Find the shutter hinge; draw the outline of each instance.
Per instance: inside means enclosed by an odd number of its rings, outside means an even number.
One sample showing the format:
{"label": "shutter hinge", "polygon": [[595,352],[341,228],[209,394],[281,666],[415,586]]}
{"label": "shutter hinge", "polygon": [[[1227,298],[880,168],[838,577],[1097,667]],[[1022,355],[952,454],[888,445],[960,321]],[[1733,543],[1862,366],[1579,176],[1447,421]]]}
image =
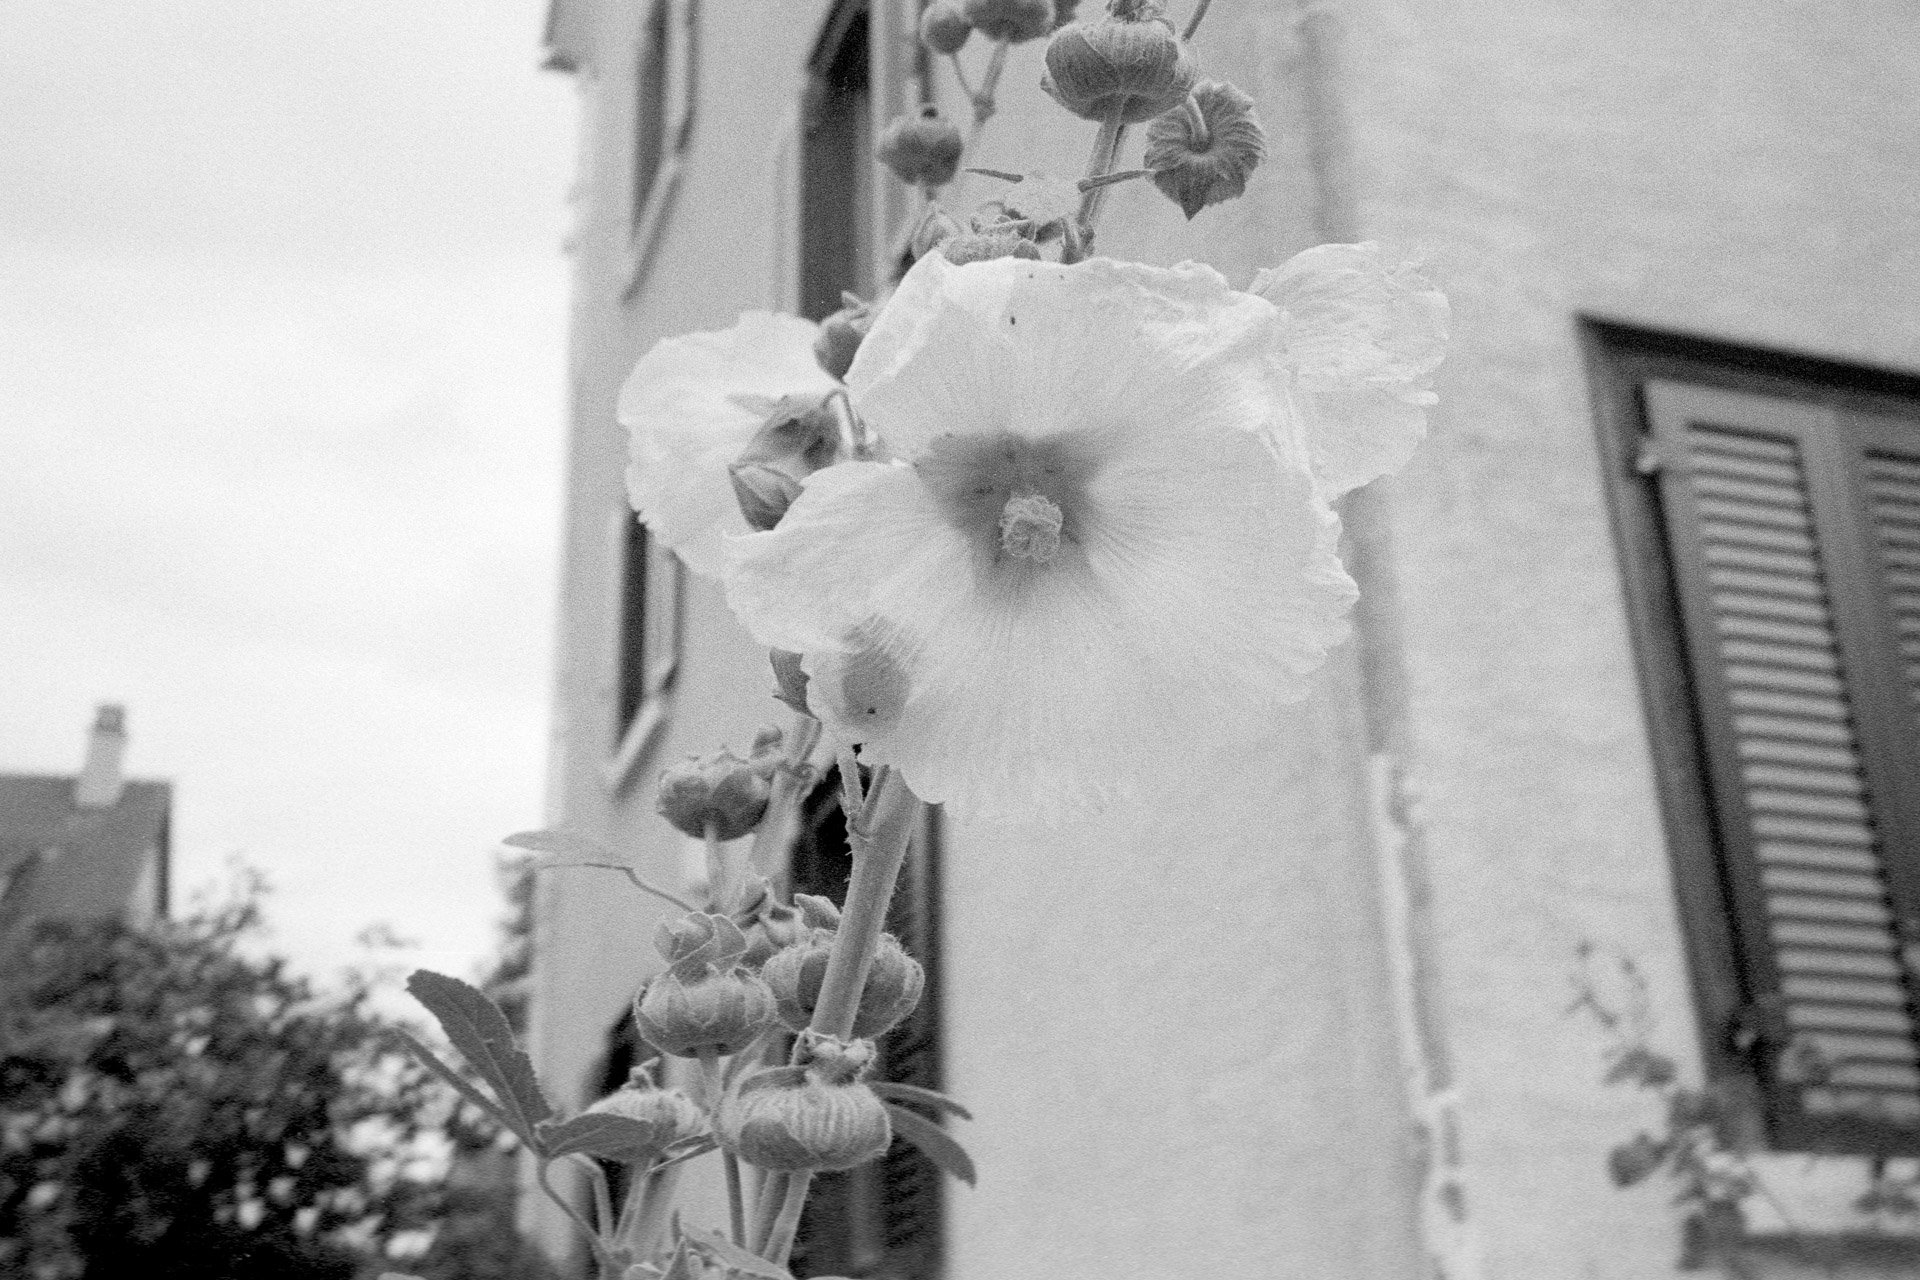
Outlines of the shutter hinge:
{"label": "shutter hinge", "polygon": [[1633,462],[1635,472],[1642,476],[1653,476],[1666,469],[1684,470],[1686,466],[1685,456],[1655,435],[1650,434],[1639,437]]}

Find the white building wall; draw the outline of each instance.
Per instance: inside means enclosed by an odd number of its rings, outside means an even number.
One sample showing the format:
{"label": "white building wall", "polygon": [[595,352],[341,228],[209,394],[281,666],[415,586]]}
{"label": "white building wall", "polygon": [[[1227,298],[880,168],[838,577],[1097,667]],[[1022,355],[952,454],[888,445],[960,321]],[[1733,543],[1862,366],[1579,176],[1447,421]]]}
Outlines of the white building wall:
{"label": "white building wall", "polygon": [[[1576,944],[1587,938],[1633,955],[1651,978],[1664,1045],[1692,1064],[1696,1035],[1574,321],[1577,314],[1910,369],[1919,351],[1920,87],[1909,58],[1920,21],[1894,0],[1835,10],[1787,0],[1745,6],[1350,0],[1304,7],[1345,30],[1337,60],[1320,59],[1288,2],[1218,0],[1197,43],[1204,68],[1255,93],[1273,149],[1248,198],[1188,222],[1141,183],[1114,192],[1101,247],[1150,262],[1204,257],[1237,282],[1328,234],[1422,247],[1455,306],[1455,341],[1429,446],[1354,524],[1388,558],[1364,581],[1404,639],[1405,707],[1362,686],[1358,646],[1338,654],[1321,689],[1205,796],[1172,797],[1152,830],[1086,831],[1042,849],[982,829],[950,831],[943,912],[949,1088],[979,1115],[966,1130],[983,1182],[950,1195],[952,1277],[1225,1274],[1387,1278],[1434,1275],[1421,1250],[1444,1244],[1451,1280],[1634,1280],[1671,1274],[1678,1240],[1664,1187],[1615,1192],[1605,1179],[1606,1148],[1654,1118],[1629,1093],[1601,1088],[1598,1033],[1564,1014]],[[666,732],[628,790],[610,790],[617,604],[611,523],[623,509],[624,438],[612,416],[619,382],[650,342],[786,298],[792,216],[781,159],[821,4],[707,3],[695,148],[638,301],[621,300],[633,267],[625,220],[636,5],[596,5],[576,248],[573,463],[554,736],[553,817],[613,840],[658,879],[679,875],[681,840],[651,816],[651,781],[663,760],[747,739],[772,714],[762,661],[709,585],[691,583],[683,666]],[[534,1036],[543,1076],[571,1106],[606,1027],[651,968],[652,905],[605,872],[559,871],[543,881]],[[1077,173],[1092,130],[1037,101],[1038,48],[1014,55],[979,164]],[[1453,1178],[1462,1213],[1418,1239],[1426,1161]],[[1408,1076],[1458,1122],[1457,1143],[1415,1125]]]}
{"label": "white building wall", "polygon": [[[1575,321],[1576,315],[1913,371],[1920,357],[1920,79],[1912,61],[1920,17],[1893,0],[1838,9],[1783,0],[1736,6],[1624,0],[1577,4],[1353,0],[1340,6],[1350,36],[1345,69],[1364,233],[1427,245],[1456,312],[1433,439],[1390,490],[1421,832],[1430,857],[1445,1006],[1464,1105],[1463,1147],[1487,1277],[1637,1280],[1670,1273],[1678,1244],[1664,1184],[1616,1193],[1602,1165],[1607,1147],[1658,1118],[1629,1092],[1598,1088],[1600,1039],[1589,1020],[1564,1017],[1575,945],[1588,938],[1634,956],[1652,981],[1661,1043],[1696,1071],[1697,1038]],[[1829,1198],[1789,1190],[1786,1199],[1805,1227],[1848,1225]],[[1865,1161],[1833,1162],[1832,1177],[1859,1193]],[[1769,1164],[1776,1185],[1793,1188],[1804,1159]]]}

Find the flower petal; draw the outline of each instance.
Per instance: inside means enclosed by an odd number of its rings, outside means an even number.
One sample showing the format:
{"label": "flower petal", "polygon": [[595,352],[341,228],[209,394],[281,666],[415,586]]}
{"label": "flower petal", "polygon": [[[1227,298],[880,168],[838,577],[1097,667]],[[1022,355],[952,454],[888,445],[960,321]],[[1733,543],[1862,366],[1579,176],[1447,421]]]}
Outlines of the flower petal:
{"label": "flower petal", "polygon": [[746,531],[726,470],[747,445],[765,417],[737,400],[775,400],[784,395],[824,394],[838,385],[818,364],[812,352],[818,326],[801,318],[766,312],[746,312],[730,330],[688,334],[661,341],[639,360],[620,393],[617,417],[631,433],[627,484],[631,502],[657,538],[697,573],[717,577],[724,568],[723,537]]}
{"label": "flower petal", "polygon": [[[871,761],[896,765],[918,794],[969,815],[1059,818],[1079,808],[1141,804],[1214,753],[1267,732],[1274,707],[1305,695],[1308,677],[1342,636],[1355,590],[1334,555],[1339,525],[1317,490],[1303,458],[1276,449],[1276,404],[1267,368],[1275,315],[1254,300],[1229,305],[1254,317],[1237,340],[1231,324],[1196,334],[1180,318],[1193,276],[1129,284],[1121,313],[1049,309],[1051,283],[1022,297],[1019,263],[1006,308],[957,306],[932,321],[933,340],[866,385],[892,442],[930,440],[969,424],[1070,439],[1089,465],[1072,554],[1009,578],[954,521],[924,474],[908,464],[844,463],[814,474],[778,529],[734,541],[728,600],[760,642],[805,653],[813,708]],[[991,333],[1007,316],[1053,320],[1032,326],[1031,351],[996,344]],[[1087,330],[1121,330],[1105,361],[1086,356]],[[991,263],[940,272],[990,278]],[[1134,273],[1095,270],[1101,289]],[[964,384],[973,398],[956,404],[940,399]]]}
{"label": "flower petal", "polygon": [[1278,342],[1276,310],[1264,300],[1232,289],[1213,269],[1191,262],[1169,270],[1098,258],[1074,266],[1007,258],[958,266],[929,253],[909,272],[875,322],[847,376],[856,408],[897,457],[916,457],[937,435],[1015,432],[1032,438],[1072,428],[1104,414],[1131,414],[1144,402],[1178,402],[1170,382],[1214,368],[1256,362]]}
{"label": "flower petal", "polygon": [[1315,473],[1330,499],[1404,465],[1426,432],[1426,407],[1435,402],[1430,377],[1444,357],[1449,308],[1445,298],[1408,264],[1389,265],[1373,243],[1317,246],[1256,277],[1252,290],[1285,312],[1281,359],[1289,375]]}

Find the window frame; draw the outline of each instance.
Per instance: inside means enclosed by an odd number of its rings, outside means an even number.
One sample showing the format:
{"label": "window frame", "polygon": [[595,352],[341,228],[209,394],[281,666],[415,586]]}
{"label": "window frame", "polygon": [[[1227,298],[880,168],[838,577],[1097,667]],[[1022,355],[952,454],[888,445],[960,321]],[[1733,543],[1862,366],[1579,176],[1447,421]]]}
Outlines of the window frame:
{"label": "window frame", "polygon": [[[626,161],[623,169],[627,232],[625,281],[620,296],[622,303],[634,300],[649,274],[679,189],[694,136],[697,115],[702,28],[700,0],[647,0],[636,7],[637,25],[633,40],[634,60],[628,99],[631,105]],[[664,84],[651,83],[650,70],[664,74]],[[643,183],[643,171],[650,156],[653,170]]]}
{"label": "window frame", "polygon": [[[1748,994],[1755,985],[1753,899],[1736,891],[1717,813],[1730,804],[1714,776],[1706,691],[1696,687],[1688,636],[1688,609],[1701,607],[1684,596],[1679,558],[1699,555],[1699,543],[1676,547],[1657,482],[1662,470],[1685,465],[1655,433],[1648,388],[1663,381],[1786,404],[1811,445],[1802,456],[1808,502],[1820,516],[1821,572],[1840,639],[1866,639],[1847,652],[1875,653],[1892,630],[1862,519],[1865,497],[1857,462],[1863,448],[1843,448],[1846,435],[1888,415],[1920,423],[1920,377],[1638,328],[1601,318],[1581,317],[1578,336],[1586,359],[1602,467],[1689,971],[1699,1015],[1705,1075],[1736,1100],[1745,1136],[1774,1150],[1836,1155],[1920,1155],[1920,1122],[1898,1123],[1848,1115],[1813,1115],[1769,1093],[1754,1042],[1763,1031]],[[1887,725],[1899,674],[1872,657],[1845,676],[1870,794],[1885,795],[1889,773],[1904,759],[1920,759],[1920,733]],[[1905,854],[1920,834],[1902,815],[1910,805],[1877,800],[1870,819],[1885,836],[1882,856],[1890,901],[1905,916],[1920,908],[1920,860]],[[1920,974],[1909,959],[1906,981],[1911,1005],[1920,991]],[[1827,422],[1809,432],[1807,409]]]}

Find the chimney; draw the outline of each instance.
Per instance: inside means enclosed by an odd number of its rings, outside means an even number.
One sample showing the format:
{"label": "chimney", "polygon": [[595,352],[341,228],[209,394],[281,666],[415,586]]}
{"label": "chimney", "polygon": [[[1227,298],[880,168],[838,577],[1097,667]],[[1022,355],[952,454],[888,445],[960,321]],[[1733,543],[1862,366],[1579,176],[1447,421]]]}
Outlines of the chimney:
{"label": "chimney", "polygon": [[127,740],[124,707],[114,704],[101,704],[97,709],[96,718],[89,737],[84,764],[75,785],[74,800],[78,808],[111,808],[117,804],[123,787],[122,762]]}

